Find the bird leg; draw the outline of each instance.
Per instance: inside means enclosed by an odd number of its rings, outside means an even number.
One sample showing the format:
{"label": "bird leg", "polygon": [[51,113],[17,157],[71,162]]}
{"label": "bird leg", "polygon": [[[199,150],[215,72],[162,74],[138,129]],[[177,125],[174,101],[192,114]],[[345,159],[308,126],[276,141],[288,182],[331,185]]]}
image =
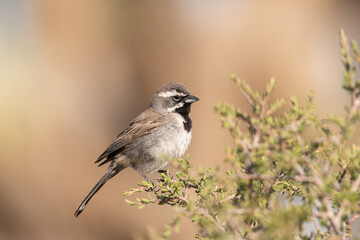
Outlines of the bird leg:
{"label": "bird leg", "polygon": [[167,170],[162,169],[157,172],[159,173],[163,173],[167,174],[167,176],[171,178],[172,181],[173,179],[173,177],[168,170]]}
{"label": "bird leg", "polygon": [[155,188],[157,184],[157,181],[152,179],[151,179],[144,174],[144,173],[140,171],[136,168],[133,166],[131,167],[136,171],[147,181],[152,183],[153,187],[149,189],[149,191],[153,191]]}

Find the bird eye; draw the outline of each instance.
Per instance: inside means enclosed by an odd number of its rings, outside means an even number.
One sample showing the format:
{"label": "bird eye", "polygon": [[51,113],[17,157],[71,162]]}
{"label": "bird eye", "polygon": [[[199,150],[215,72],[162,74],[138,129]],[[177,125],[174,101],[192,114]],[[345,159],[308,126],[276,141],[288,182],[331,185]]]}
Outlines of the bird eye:
{"label": "bird eye", "polygon": [[178,95],[174,95],[176,96],[173,96],[173,100],[177,102],[180,101],[180,97]]}

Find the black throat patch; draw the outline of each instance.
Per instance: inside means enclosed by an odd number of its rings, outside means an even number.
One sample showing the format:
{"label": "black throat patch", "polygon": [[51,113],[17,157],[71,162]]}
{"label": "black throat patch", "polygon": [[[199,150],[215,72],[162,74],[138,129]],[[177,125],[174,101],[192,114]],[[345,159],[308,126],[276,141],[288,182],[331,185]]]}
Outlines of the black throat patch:
{"label": "black throat patch", "polygon": [[184,118],[184,129],[188,132],[190,132],[192,128],[192,121],[189,116],[190,110],[190,104],[185,104],[184,106],[175,110],[178,113]]}

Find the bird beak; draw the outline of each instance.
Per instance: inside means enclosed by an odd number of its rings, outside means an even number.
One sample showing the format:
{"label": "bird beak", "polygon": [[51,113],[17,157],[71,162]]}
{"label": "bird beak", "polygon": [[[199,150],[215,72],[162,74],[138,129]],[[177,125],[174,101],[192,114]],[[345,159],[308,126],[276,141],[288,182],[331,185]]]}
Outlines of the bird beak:
{"label": "bird beak", "polygon": [[187,99],[185,100],[185,104],[186,103],[190,104],[199,100],[199,98],[196,98],[198,97],[192,95],[188,95]]}

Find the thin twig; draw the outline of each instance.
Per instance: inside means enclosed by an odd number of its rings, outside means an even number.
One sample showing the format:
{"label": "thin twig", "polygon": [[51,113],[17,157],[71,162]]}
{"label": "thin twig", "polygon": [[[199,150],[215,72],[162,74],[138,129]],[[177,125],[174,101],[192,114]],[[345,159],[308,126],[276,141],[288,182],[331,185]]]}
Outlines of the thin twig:
{"label": "thin twig", "polygon": [[327,218],[329,221],[332,227],[335,232],[336,235],[338,235],[340,234],[340,230],[339,225],[340,224],[338,220],[334,214],[334,212],[332,208],[329,200],[328,197],[324,197],[323,200],[324,205],[326,209],[326,212]]}
{"label": "thin twig", "polygon": [[351,187],[351,191],[353,192],[357,191],[360,186],[360,173],[357,178],[354,183],[353,183]]}
{"label": "thin twig", "polygon": [[313,222],[318,234],[321,234],[320,231],[319,225],[317,223],[315,218],[313,216],[311,219]]}
{"label": "thin twig", "polygon": [[[242,94],[248,102],[252,107],[253,108],[255,108],[255,104],[251,97],[241,88],[243,87],[240,87],[240,90]],[[240,86],[242,86],[242,82],[240,82]]]}

